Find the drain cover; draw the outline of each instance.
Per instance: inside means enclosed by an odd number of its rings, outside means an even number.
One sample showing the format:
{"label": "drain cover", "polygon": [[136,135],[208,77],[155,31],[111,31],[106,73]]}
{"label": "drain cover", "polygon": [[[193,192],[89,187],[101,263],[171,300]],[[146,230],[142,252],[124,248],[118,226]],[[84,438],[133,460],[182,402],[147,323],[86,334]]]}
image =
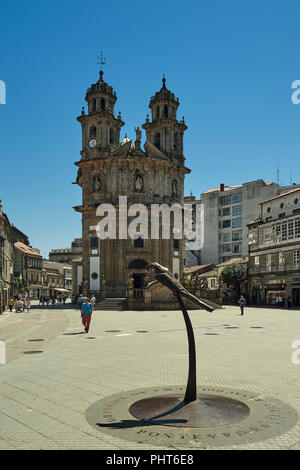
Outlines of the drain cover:
{"label": "drain cover", "polygon": [[255,329],[260,329],[264,327],[258,326],[252,326],[254,327],[249,327]]}
{"label": "drain cover", "polygon": [[29,339],[31,340],[27,340],[31,342],[38,341],[36,342],[45,341],[44,339],[43,339]]}
{"label": "drain cover", "polygon": [[218,335],[218,333],[204,333],[204,335]]}
{"label": "drain cover", "polygon": [[120,332],[123,330],[105,330],[105,332]]}
{"label": "drain cover", "polygon": [[137,331],[137,333],[148,333],[148,331],[146,330],[141,330]]}
{"label": "drain cover", "polygon": [[236,329],[239,327],[227,326],[229,327],[224,327],[227,329]]}
{"label": "drain cover", "polygon": [[35,351],[25,351],[24,354],[34,354],[43,353],[44,351],[37,350]]}

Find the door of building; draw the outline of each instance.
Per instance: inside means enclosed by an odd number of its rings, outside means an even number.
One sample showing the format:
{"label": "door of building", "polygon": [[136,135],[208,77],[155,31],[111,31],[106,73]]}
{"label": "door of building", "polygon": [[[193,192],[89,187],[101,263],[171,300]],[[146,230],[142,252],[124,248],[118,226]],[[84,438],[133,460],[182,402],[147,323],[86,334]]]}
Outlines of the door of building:
{"label": "door of building", "polygon": [[292,289],[293,297],[293,306],[300,306],[300,288],[294,288]]}

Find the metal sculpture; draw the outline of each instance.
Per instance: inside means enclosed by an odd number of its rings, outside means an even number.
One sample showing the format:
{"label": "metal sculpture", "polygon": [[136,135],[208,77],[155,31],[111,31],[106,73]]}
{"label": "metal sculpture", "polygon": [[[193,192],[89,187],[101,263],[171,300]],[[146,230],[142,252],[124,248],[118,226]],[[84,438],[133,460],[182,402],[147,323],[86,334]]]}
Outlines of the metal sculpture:
{"label": "metal sculpture", "polygon": [[196,352],[194,335],[192,325],[187,310],[183,301],[183,297],[198,306],[211,312],[215,309],[207,303],[200,299],[199,299],[186,290],[178,281],[172,273],[165,267],[156,262],[150,263],[147,268],[149,269],[153,268],[155,271],[155,280],[148,284],[149,287],[155,283],[160,282],[173,292],[177,299],[183,314],[187,332],[189,349],[189,369],[187,385],[184,400],[185,404],[196,400],[197,396],[196,373]]}
{"label": "metal sculpture", "polygon": [[155,280],[149,283],[148,287],[158,282],[164,285],[173,292],[177,299],[183,314],[187,332],[189,349],[189,366],[188,379],[184,399],[177,395],[167,395],[150,397],[137,401],[130,406],[129,411],[134,417],[152,424],[161,424],[170,426],[189,427],[206,427],[224,425],[243,420],[249,415],[250,409],[246,404],[228,397],[208,394],[200,394],[197,398],[196,367],[196,353],[194,335],[192,325],[186,308],[183,299],[184,298],[204,309],[210,312],[214,310],[213,306],[189,293],[178,281],[173,274],[169,272],[168,268],[161,266],[159,263],[155,262],[148,265],[147,268],[155,270]]}

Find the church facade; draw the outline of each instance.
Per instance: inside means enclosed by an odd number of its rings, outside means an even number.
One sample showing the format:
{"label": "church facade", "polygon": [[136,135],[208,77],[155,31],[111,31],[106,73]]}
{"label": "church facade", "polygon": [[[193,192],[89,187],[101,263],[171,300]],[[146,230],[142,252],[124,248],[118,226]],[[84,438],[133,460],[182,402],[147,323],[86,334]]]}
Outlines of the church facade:
{"label": "church facade", "polygon": [[[183,275],[184,261],[184,239],[174,239],[172,212],[170,237],[166,239],[161,236],[154,239],[151,235],[151,223],[149,219],[149,234],[143,233],[132,238],[119,236],[120,196],[126,196],[128,211],[135,204],[142,204],[150,209],[153,204],[162,205],[184,204],[184,177],[190,171],[185,165],[185,159],[183,153],[183,136],[187,127],[183,119],[179,121],[176,114],[180,102],[171,91],[166,88],[166,81],[164,77],[161,88],[150,100],[149,107],[151,111],[142,127],[146,134],[144,148],[141,147],[142,132],[139,127],[135,128],[136,136],[134,142],[126,136],[121,141],[120,130],[125,125],[120,112],[116,118],[114,109],[117,100],[116,91],[103,80],[103,71],[100,71],[99,81],[88,88],[85,99],[87,103],[87,114],[83,106],[81,115],[77,119],[82,127],[82,140],[81,159],[74,164],[78,166],[77,183],[82,189],[82,204],[73,208],[82,214],[82,231],[81,290],[84,295],[95,294],[97,298],[127,298],[130,287],[136,298],[143,302],[145,298],[145,288],[148,281],[146,266],[155,261],[167,267],[180,279]],[[111,204],[116,210],[117,237],[113,239],[99,239],[96,228],[99,221],[96,208],[104,204]],[[135,218],[128,216],[128,224]]]}

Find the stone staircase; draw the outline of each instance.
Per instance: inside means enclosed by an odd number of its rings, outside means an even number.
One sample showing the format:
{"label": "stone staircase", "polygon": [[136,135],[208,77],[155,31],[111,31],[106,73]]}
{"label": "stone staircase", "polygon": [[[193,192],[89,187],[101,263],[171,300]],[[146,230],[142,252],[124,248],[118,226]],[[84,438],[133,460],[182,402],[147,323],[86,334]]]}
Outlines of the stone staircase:
{"label": "stone staircase", "polygon": [[98,311],[120,311],[124,310],[124,305],[126,298],[107,298],[97,303],[96,302],[95,310]]}

